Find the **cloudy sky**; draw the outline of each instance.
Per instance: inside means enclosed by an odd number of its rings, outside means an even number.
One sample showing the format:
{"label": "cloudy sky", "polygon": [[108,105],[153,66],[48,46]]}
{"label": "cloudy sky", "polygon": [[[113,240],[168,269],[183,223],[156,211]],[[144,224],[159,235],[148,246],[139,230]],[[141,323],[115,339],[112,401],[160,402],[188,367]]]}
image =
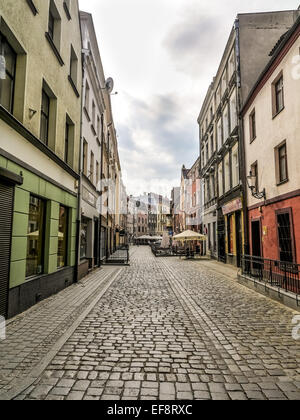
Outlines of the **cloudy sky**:
{"label": "cloudy sky", "polygon": [[106,77],[113,77],[118,95],[112,97],[115,126],[117,130],[123,176],[129,194],[138,194],[148,191],[152,191],[169,195],[172,187],[179,185],[181,165],[190,167],[198,157],[198,131],[197,118],[208,87],[215,73],[237,13],[291,9],[297,9],[300,0],[212,0],[79,0],[81,9],[93,14],[101,54]]}

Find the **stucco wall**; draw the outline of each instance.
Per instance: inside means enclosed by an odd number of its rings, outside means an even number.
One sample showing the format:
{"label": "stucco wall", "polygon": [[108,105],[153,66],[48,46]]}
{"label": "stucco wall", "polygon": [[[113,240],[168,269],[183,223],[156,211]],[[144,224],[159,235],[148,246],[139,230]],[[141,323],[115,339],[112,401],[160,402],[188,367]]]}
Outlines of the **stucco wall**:
{"label": "stucco wall", "polygon": [[[299,56],[300,39],[298,39],[283,60],[272,74],[267,82],[258,94],[253,103],[244,117],[244,126],[246,161],[246,170],[248,174],[251,166],[256,160],[258,163],[258,178],[260,190],[266,188],[267,200],[271,198],[294,191],[300,188],[300,144],[299,140],[300,124],[300,115],[299,111],[300,107],[300,79],[295,78],[293,72],[294,64],[292,63],[293,57]],[[274,148],[277,146],[286,139],[287,150],[289,181],[281,185],[276,185],[275,160],[275,155]],[[284,87],[284,102],[285,106],[284,110],[274,118],[272,111],[272,82],[281,71],[283,71]],[[250,139],[249,116],[255,107],[257,137],[250,145]],[[259,202],[250,194],[248,189],[248,206],[256,205]]]}

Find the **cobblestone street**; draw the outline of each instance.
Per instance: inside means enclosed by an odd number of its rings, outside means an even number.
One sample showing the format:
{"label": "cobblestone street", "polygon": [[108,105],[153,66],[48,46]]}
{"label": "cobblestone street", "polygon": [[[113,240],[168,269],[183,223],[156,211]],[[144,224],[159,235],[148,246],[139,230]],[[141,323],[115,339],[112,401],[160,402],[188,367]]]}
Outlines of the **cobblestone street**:
{"label": "cobblestone street", "polygon": [[[58,399],[135,400],[158,399],[162,400],[221,399],[241,400],[250,399],[300,399],[300,342],[292,339],[292,319],[295,312],[238,284],[236,280],[212,270],[200,261],[191,262],[172,258],[155,258],[148,247],[134,248],[131,258],[131,266],[117,271],[111,269],[110,277],[117,272],[114,281],[110,282],[100,299],[74,330],[33,384],[19,394],[15,399]],[[8,346],[10,339],[10,330],[15,327],[13,321],[8,327]],[[58,314],[48,313],[47,324]],[[1,359],[5,349],[5,341],[0,346]],[[13,334],[23,340],[23,330]],[[50,303],[46,301],[40,304],[40,310]],[[37,336],[43,333],[41,327],[36,332]],[[61,294],[51,299],[59,301]],[[6,359],[7,363],[13,364],[13,360]],[[28,340],[32,338],[27,328]],[[93,278],[100,276],[101,270]]]}

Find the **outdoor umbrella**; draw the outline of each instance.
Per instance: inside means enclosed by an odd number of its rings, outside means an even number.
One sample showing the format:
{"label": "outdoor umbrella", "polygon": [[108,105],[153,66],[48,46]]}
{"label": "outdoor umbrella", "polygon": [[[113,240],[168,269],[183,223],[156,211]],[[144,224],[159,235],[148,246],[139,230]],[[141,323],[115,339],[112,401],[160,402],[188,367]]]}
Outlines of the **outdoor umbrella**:
{"label": "outdoor umbrella", "polygon": [[[173,239],[176,241],[181,241],[185,242],[185,250],[186,248],[186,242],[199,241],[204,241],[206,240],[206,236],[190,230],[188,230],[174,236]],[[189,249],[190,251],[190,247],[189,245]]]}
{"label": "outdoor umbrella", "polygon": [[204,241],[206,240],[206,236],[202,234],[197,233],[190,230],[188,230],[174,236],[173,239],[177,241],[199,241]]}

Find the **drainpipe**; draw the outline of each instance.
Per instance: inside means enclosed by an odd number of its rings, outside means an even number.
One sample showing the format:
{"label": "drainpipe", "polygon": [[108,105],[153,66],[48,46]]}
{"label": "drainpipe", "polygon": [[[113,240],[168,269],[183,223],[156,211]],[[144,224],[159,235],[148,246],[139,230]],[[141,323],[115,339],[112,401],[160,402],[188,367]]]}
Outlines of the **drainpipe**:
{"label": "drainpipe", "polygon": [[[82,171],[82,145],[83,137],[82,139],[83,125],[83,101],[84,83],[85,69],[86,65],[85,56],[82,52],[82,75],[81,98],[81,107],[80,130],[80,134],[79,157],[79,171],[78,192],[77,209],[76,232],[76,261],[74,275],[74,283],[78,283],[79,265],[79,261],[80,239],[81,212],[81,193]],[[81,39],[81,46],[83,46],[83,39],[82,35],[81,24],[80,13],[78,13],[79,19],[79,24]]]}
{"label": "drainpipe", "polygon": [[243,251],[244,255],[249,254],[249,236],[248,219],[247,196],[247,189],[246,168],[245,164],[246,160],[245,151],[244,134],[243,119],[241,115],[242,102],[241,87],[241,78],[240,55],[240,30],[239,19],[235,19],[235,26],[234,24],[236,35],[236,49],[237,71],[237,98],[239,125],[239,155],[240,167],[241,189],[243,200],[243,216],[244,238],[244,247]]}
{"label": "drainpipe", "polygon": [[101,266],[101,258],[102,240],[102,206],[103,202],[102,195],[102,183],[103,163],[103,157],[104,137],[104,132],[103,128],[104,120],[103,112],[101,115],[101,149],[100,168],[100,184],[101,188],[100,203],[100,213],[99,217],[100,223],[99,244],[99,266]]}

